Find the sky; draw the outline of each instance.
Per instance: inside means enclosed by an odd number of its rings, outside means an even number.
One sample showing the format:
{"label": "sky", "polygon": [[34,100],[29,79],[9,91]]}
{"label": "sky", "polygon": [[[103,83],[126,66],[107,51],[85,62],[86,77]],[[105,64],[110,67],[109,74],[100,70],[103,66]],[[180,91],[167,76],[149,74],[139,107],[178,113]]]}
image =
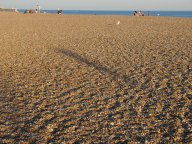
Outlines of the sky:
{"label": "sky", "polygon": [[192,0],[0,0],[0,7],[7,8],[29,9],[35,9],[35,8],[38,2],[39,3],[42,9],[57,9],[59,8],[65,10],[177,10],[188,11],[186,10],[192,11]]}

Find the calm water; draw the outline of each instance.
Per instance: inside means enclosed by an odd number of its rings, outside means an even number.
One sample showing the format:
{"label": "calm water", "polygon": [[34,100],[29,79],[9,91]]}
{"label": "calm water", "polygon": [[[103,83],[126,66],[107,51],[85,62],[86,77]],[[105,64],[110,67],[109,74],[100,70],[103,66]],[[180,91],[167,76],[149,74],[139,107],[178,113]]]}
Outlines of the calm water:
{"label": "calm water", "polygon": [[[132,16],[134,12],[135,11],[92,11],[88,10],[90,11],[84,10],[65,10],[64,9],[63,14],[72,14],[79,15],[77,14],[84,15],[127,15]],[[192,18],[192,11],[149,11],[150,15],[155,16],[159,15],[161,16],[178,17],[185,17]],[[42,12],[51,13],[57,14],[57,10],[42,10]],[[148,11],[144,11],[145,15],[149,14],[148,13]],[[24,12],[24,10],[19,10],[20,12]]]}

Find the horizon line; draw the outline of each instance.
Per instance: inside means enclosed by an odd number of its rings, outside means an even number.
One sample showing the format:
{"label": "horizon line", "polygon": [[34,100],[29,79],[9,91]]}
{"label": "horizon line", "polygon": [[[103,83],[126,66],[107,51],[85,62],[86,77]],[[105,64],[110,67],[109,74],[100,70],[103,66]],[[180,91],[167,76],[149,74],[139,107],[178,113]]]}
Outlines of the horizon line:
{"label": "horizon line", "polygon": [[[146,10],[136,9],[132,10],[134,9],[126,10],[97,10],[83,9],[61,9],[59,10],[67,11],[136,11],[134,10],[138,11],[142,10],[140,11],[189,11],[187,12],[191,11],[192,13],[192,10]],[[40,9],[43,10],[57,10],[59,9]],[[25,10],[26,9],[30,9],[28,8],[16,8],[18,9]]]}

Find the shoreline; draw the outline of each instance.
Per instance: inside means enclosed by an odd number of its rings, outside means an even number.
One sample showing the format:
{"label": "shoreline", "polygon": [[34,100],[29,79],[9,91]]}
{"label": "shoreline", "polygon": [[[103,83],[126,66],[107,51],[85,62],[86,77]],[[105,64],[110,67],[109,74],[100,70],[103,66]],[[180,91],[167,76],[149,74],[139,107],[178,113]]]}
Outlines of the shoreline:
{"label": "shoreline", "polygon": [[[12,13],[16,14],[31,15],[31,16],[36,15],[46,15],[46,16],[48,15],[57,16],[55,15],[60,16],[73,16],[71,17],[78,16],[76,17],[80,16],[85,17],[89,16],[88,17],[92,16],[105,17],[129,17],[127,18],[132,17],[136,17],[132,15],[114,15],[116,14],[112,15],[102,15],[98,14],[100,15],[94,14],[61,14],[59,15],[55,13],[35,13],[29,14],[31,13],[25,13],[27,14],[20,12],[10,12],[0,11],[1,15],[2,13],[6,13],[9,14],[7,13],[14,14]],[[171,18],[176,19],[191,19],[191,17],[184,17],[168,16],[156,16],[150,15],[152,16],[140,16],[135,18],[145,18],[143,17],[148,18],[161,18],[159,19],[163,18],[167,19]]]}
{"label": "shoreline", "polygon": [[[88,14],[95,15],[93,14],[100,15],[108,15],[112,14],[117,15],[131,15],[131,17],[134,13],[134,11],[130,10],[132,11],[99,11],[95,10],[91,11],[87,10],[63,10],[63,14],[86,14],[84,15]],[[161,17],[162,16],[170,17],[168,16],[175,17],[187,17],[192,18],[192,11],[147,11],[143,11],[147,17],[148,13],[152,16],[158,16],[158,13]],[[57,10],[41,10],[44,11],[48,13],[57,13]],[[23,11],[24,13],[24,10],[20,10]]]}

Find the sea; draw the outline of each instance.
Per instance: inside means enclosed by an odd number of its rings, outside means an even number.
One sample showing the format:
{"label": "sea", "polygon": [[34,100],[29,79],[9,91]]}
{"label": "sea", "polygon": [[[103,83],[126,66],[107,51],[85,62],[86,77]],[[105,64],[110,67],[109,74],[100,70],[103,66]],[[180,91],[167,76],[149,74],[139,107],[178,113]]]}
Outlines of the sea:
{"label": "sea", "polygon": [[[99,11],[91,10],[64,10],[63,9],[62,14],[67,15],[120,15],[133,16],[134,12],[135,11],[103,11],[97,10]],[[192,18],[192,11],[142,11],[145,15],[156,16],[175,17],[190,18]],[[45,13],[57,14],[57,10],[43,10],[40,12]],[[19,12],[23,12],[25,11],[24,9],[20,9]]]}

